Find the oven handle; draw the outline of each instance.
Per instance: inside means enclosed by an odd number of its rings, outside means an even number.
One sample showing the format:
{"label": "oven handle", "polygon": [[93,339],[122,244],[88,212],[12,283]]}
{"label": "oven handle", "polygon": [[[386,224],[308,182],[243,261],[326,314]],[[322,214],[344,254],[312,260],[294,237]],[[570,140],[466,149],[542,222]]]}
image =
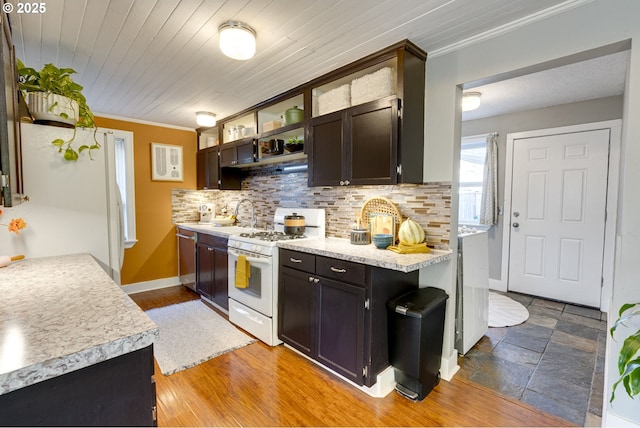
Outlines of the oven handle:
{"label": "oven handle", "polygon": [[[271,258],[260,258],[245,256],[247,261],[251,263],[271,264]],[[240,254],[230,249],[228,249],[228,254],[236,258],[237,259]]]}

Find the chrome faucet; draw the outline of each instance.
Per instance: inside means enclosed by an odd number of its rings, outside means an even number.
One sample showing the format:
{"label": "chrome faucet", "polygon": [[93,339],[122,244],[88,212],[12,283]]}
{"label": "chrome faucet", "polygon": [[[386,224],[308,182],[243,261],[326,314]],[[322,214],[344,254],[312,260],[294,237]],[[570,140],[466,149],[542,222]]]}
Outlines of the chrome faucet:
{"label": "chrome faucet", "polygon": [[245,201],[250,203],[251,207],[251,216],[250,225],[252,229],[255,229],[256,227],[255,215],[255,211],[253,202],[249,199],[246,198],[241,200],[237,203],[235,210],[235,214],[236,220],[238,215],[240,205]]}

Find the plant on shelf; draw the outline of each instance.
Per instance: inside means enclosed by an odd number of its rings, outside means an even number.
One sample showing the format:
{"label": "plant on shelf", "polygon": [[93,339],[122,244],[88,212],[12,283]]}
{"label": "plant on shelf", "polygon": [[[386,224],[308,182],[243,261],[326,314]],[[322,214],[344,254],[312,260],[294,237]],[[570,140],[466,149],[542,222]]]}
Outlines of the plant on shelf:
{"label": "plant on shelf", "polygon": [[[626,337],[620,350],[618,357],[618,370],[621,377],[613,384],[610,402],[613,402],[618,384],[622,383],[627,393],[632,399],[636,396],[640,394],[640,328],[636,332]],[[617,328],[626,322],[633,321],[640,321],[640,308],[640,302],[638,303],[628,303],[623,305],[619,311],[619,317],[610,329],[610,333],[612,338]]]}
{"label": "plant on shelf", "polygon": [[[70,68],[59,68],[51,64],[47,64],[39,71],[24,65],[21,60],[17,59],[17,69],[19,80],[18,86],[29,103],[31,114],[35,116],[34,111],[39,110],[44,116],[46,120],[64,123],[74,128],[71,138],[64,140],[59,138],[52,141],[52,144],[58,147],[59,151],[67,161],[77,161],[81,152],[86,151],[91,159],[91,151],[101,147],[96,137],[97,129],[93,114],[86,102],[86,99],[82,93],[83,87],[69,77],[77,72]],[[94,143],[90,145],[83,144],[76,149],[73,145],[76,135],[77,128],[94,128]]]}
{"label": "plant on shelf", "polygon": [[296,136],[295,136],[288,138],[287,143],[283,146],[290,152],[296,152],[302,150],[304,146],[304,141],[303,139]]}

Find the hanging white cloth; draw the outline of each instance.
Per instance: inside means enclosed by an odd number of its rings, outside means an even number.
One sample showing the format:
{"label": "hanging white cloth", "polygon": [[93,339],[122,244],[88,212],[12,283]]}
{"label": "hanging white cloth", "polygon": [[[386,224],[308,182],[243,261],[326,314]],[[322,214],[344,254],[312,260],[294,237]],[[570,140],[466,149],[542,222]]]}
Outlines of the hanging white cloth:
{"label": "hanging white cloth", "polygon": [[481,198],[481,205],[479,223],[489,225],[497,224],[498,220],[497,187],[497,133],[492,133],[487,136],[485,164],[484,165],[483,188]]}

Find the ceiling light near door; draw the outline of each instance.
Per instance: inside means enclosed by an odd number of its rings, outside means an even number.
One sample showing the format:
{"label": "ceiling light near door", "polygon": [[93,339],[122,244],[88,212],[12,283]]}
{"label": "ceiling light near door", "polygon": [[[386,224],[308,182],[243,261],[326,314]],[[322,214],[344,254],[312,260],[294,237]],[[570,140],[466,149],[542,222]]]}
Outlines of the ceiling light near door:
{"label": "ceiling light near door", "polygon": [[480,101],[481,93],[477,92],[469,92],[463,93],[462,100],[462,110],[463,112],[477,109],[480,105]]}
{"label": "ceiling light near door", "polygon": [[241,22],[229,21],[222,24],[219,28],[219,45],[222,52],[228,57],[239,60],[246,60],[251,58],[255,55],[256,49],[256,33],[252,28]]}
{"label": "ceiling light near door", "polygon": [[212,127],[216,125],[216,116],[214,113],[203,111],[198,111],[196,114],[196,121],[199,126],[208,127]]}

